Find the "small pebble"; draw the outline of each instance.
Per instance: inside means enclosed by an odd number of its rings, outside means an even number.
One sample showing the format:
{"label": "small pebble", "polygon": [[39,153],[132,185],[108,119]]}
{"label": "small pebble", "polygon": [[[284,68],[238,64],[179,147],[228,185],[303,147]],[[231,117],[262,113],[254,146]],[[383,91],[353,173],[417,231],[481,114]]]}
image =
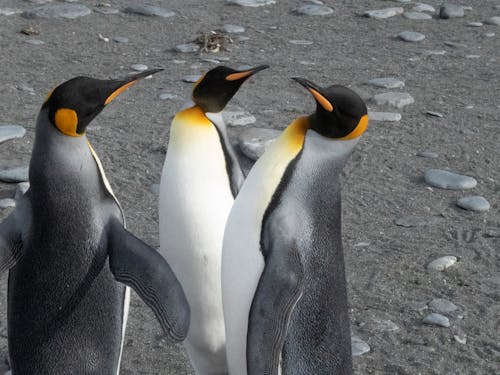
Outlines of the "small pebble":
{"label": "small pebble", "polygon": [[119,43],[128,43],[129,41],[130,40],[126,37],[119,36],[115,36],[113,39],[114,42]]}
{"label": "small pebble", "polygon": [[[238,111],[234,112],[228,111],[223,111],[222,116],[225,123],[230,126],[243,126],[254,123],[256,122],[256,118],[252,115],[246,112]],[[247,70],[245,69],[236,69],[239,70]]]}
{"label": "small pebble", "polygon": [[226,0],[226,4],[231,5],[236,5],[246,7],[257,7],[275,4],[277,2],[274,0]]}
{"label": "small pebble", "polygon": [[458,308],[456,305],[449,301],[445,299],[439,298],[437,298],[432,300],[429,304],[429,308],[436,312],[445,313],[456,311]]}
{"label": "small pebble", "polygon": [[73,19],[91,14],[91,10],[87,7],[83,5],[79,4],[47,4],[28,10],[24,11],[21,15],[22,17],[30,19],[37,18],[62,18]]}
{"label": "small pebble", "polygon": [[396,225],[409,228],[412,227],[419,227],[440,224],[444,219],[435,216],[431,217],[427,217],[407,216],[405,217],[400,217],[394,220]]}
{"label": "small pebble", "polygon": [[185,82],[190,83],[194,83],[198,81],[198,79],[203,75],[198,74],[194,74],[192,75],[187,75],[182,78],[182,81]]}
{"label": "small pebble", "polygon": [[385,112],[373,112],[369,111],[368,114],[369,120],[372,121],[394,122],[396,122],[400,121],[402,117],[401,114],[397,113]]}
{"label": "small pebble", "polygon": [[131,69],[138,72],[142,72],[148,70],[148,66],[143,64],[133,64],[135,65],[131,65]]}
{"label": "small pebble", "polygon": [[492,238],[499,238],[500,236],[500,228],[489,228],[484,232],[485,237]]}
{"label": "small pebble", "polygon": [[467,339],[465,334],[463,333],[459,334],[457,334],[453,335],[454,338],[456,342],[461,343],[459,344],[465,345],[467,343]]}
{"label": "small pebble", "polygon": [[443,271],[450,267],[456,263],[458,259],[454,256],[445,256],[434,260],[427,265],[427,269],[431,271]]}
{"label": "small pebble", "polygon": [[238,138],[238,142],[240,150],[251,160],[257,160],[265,151],[273,141],[281,135],[280,131],[274,129],[254,128],[250,128],[241,133]]}
{"label": "small pebble", "polygon": [[392,77],[387,77],[383,78],[378,78],[372,79],[367,83],[373,86],[378,87],[392,89],[397,88],[401,88],[405,86],[404,82],[396,78]]}
{"label": "small pebble", "polygon": [[440,314],[436,313],[431,313],[429,314],[423,318],[423,323],[426,324],[430,325],[434,325],[447,328],[450,327],[450,323],[448,318]]}
{"label": "small pebble", "polygon": [[465,13],[464,11],[464,7],[460,5],[445,3],[447,4],[444,4],[440,7],[439,16],[441,19],[445,19],[454,18],[464,17]]}
{"label": "small pebble", "polygon": [[466,23],[466,26],[471,27],[479,27],[483,26],[483,23],[481,22],[470,22]]}
{"label": "small pebble", "polygon": [[27,39],[24,41],[28,44],[35,45],[42,45],[46,43],[42,41],[37,39]]}
{"label": "small pebble", "polygon": [[489,203],[484,197],[480,196],[467,196],[465,197],[459,198],[456,203],[458,207],[460,207],[467,210],[476,211],[480,212],[487,211],[491,208]]}
{"label": "small pebble", "polygon": [[160,192],[160,184],[158,183],[154,183],[156,184],[152,184],[150,189],[153,194],[159,194]]}
{"label": "small pebble", "polygon": [[453,48],[462,49],[467,48],[467,45],[462,43],[450,41],[445,41],[444,44],[448,46]]}
{"label": "small pebble", "polygon": [[10,8],[0,8],[0,16],[8,16],[16,14],[22,13],[22,11],[18,9]]}
{"label": "small pebble", "polygon": [[106,15],[112,15],[117,14],[120,12],[119,9],[117,9],[109,7],[97,7],[97,6],[92,9],[97,13],[98,13]]}
{"label": "small pebble", "polygon": [[227,33],[243,33],[245,32],[245,28],[242,26],[229,24],[225,24],[224,26],[223,24],[222,30]]}
{"label": "small pebble", "polygon": [[403,13],[403,17],[407,19],[414,20],[427,20],[432,19],[432,16],[426,13],[420,12],[415,12],[409,11],[411,12],[407,12]]}
{"label": "small pebble", "polygon": [[171,11],[164,8],[159,7],[150,5],[137,5],[133,6],[129,6],[124,9],[125,13],[135,14],[145,16],[156,16],[165,18],[174,16],[175,13]]}
{"label": "small pebble", "polygon": [[385,93],[382,93],[374,95],[371,100],[378,105],[389,105],[398,108],[402,108],[413,103],[414,103],[414,99],[411,95],[407,93],[393,92],[389,92]]}
{"label": "small pebble", "polygon": [[15,207],[16,205],[16,203],[14,199],[8,198],[4,198],[6,199],[0,199],[0,209],[10,208],[11,207]]}
{"label": "small pebble", "polygon": [[432,186],[444,189],[458,190],[463,189],[472,189],[477,185],[477,181],[472,177],[457,174],[449,171],[437,169],[429,169],[424,172],[424,179],[426,183]]}
{"label": "small pebble", "polygon": [[438,153],[430,151],[421,151],[416,153],[417,156],[428,158],[437,158],[439,157]]}
{"label": "small pebble", "polygon": [[401,7],[392,7],[388,8],[380,9],[365,11],[363,14],[363,16],[376,19],[386,19],[403,13],[404,11],[405,10]]}
{"label": "small pebble", "polygon": [[446,54],[446,51],[444,50],[424,50],[423,53],[426,56],[442,56]]}
{"label": "small pebble", "polygon": [[434,117],[443,118],[443,115],[441,113],[432,111],[426,111],[426,115],[427,114]]}
{"label": "small pebble", "polygon": [[16,89],[22,92],[23,92],[27,93],[31,95],[35,95],[35,92],[33,88],[25,83],[20,83],[16,85]]}
{"label": "small pebble", "polygon": [[305,40],[289,40],[289,43],[297,45],[312,45],[313,43],[313,41]]}
{"label": "small pebble", "polygon": [[488,33],[484,33],[484,36],[488,38],[494,37],[495,35],[495,33],[491,32],[486,32]]}
{"label": "small pebble", "polygon": [[370,325],[372,330],[374,330],[380,332],[393,332],[399,330],[399,327],[395,323],[390,320],[382,319],[375,319]]}
{"label": "small pebble", "polygon": [[370,351],[371,349],[369,345],[360,338],[357,336],[352,336],[351,338],[351,342],[352,356],[360,356]]}
{"label": "small pebble", "polygon": [[171,100],[177,97],[177,95],[169,93],[162,93],[159,95],[159,99],[162,100]]}
{"label": "small pebble", "polygon": [[494,16],[485,20],[484,23],[490,25],[500,26],[500,16]]}
{"label": "small pebble", "polygon": [[24,127],[17,125],[0,125],[0,144],[8,140],[19,138],[21,138],[25,135],[26,131]]}
{"label": "small pebble", "polygon": [[402,31],[404,32],[400,32],[397,36],[402,40],[408,42],[419,42],[425,39],[425,35],[417,32],[409,31]]}
{"label": "small pebble", "polygon": [[432,6],[428,4],[422,3],[417,3],[412,9],[412,11],[417,12],[426,12],[435,13],[436,11],[436,9]]}
{"label": "small pebble", "polygon": [[192,43],[188,43],[184,44],[180,44],[176,46],[175,47],[175,51],[181,53],[195,53],[199,51],[200,50],[200,46],[198,44]]}
{"label": "small pebble", "polygon": [[329,7],[322,5],[309,4],[305,4],[295,8],[293,10],[294,13],[299,15],[316,16],[321,16],[328,15],[333,13],[333,9]]}
{"label": "small pebble", "polygon": [[7,182],[23,182],[28,181],[28,172],[29,166],[24,166],[26,167],[19,167],[11,169],[5,170],[0,170],[0,181]]}

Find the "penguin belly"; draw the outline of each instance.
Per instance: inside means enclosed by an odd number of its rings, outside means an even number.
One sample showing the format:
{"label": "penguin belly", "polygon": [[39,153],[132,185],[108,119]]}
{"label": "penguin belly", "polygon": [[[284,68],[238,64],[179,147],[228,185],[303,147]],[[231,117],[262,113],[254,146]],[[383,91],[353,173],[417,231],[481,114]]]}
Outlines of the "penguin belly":
{"label": "penguin belly", "polygon": [[223,236],[226,220],[234,200],[231,191],[224,155],[217,130],[214,125],[207,123],[198,125],[181,121],[177,118],[173,121],[168,149],[163,169],[160,190],[159,216],[160,222],[160,244],[161,252],[168,262],[182,285],[191,309],[191,323],[185,343],[186,348],[197,374],[227,374],[224,321],[222,307],[221,284],[221,257]]}

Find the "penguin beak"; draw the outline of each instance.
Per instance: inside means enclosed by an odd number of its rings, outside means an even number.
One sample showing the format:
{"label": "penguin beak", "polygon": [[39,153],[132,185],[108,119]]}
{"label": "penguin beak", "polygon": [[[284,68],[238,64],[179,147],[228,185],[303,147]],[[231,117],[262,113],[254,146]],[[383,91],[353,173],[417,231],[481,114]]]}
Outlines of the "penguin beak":
{"label": "penguin beak", "polygon": [[112,81],[114,84],[112,88],[111,94],[105,99],[104,105],[106,105],[113,101],[116,97],[122,93],[127,89],[132,86],[138,81],[143,78],[147,77],[158,72],[163,71],[163,69],[150,69],[152,70],[147,70],[131,76],[125,80],[121,81]]}
{"label": "penguin beak", "polygon": [[224,78],[228,81],[231,81],[244,80],[248,78],[256,73],[265,69],[269,68],[269,66],[267,65],[262,65],[251,69],[242,71],[239,71],[235,73],[230,74]]}
{"label": "penguin beak", "polygon": [[321,88],[315,84],[303,78],[296,77],[292,77],[293,81],[294,80],[307,89],[312,95],[315,99],[318,104],[324,109],[329,112],[332,112],[334,108],[332,104],[326,97],[322,92]]}

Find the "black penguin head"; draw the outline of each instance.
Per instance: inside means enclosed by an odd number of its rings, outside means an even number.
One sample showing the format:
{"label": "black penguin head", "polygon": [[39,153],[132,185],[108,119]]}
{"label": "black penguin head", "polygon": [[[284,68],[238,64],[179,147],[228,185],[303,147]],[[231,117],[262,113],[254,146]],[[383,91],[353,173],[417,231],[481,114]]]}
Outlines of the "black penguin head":
{"label": "black penguin head", "polygon": [[102,80],[86,77],[76,77],[61,84],[51,91],[45,100],[42,109],[48,109],[48,114],[50,122],[61,132],[66,135],[75,137],[82,136],[90,122],[102,111],[104,107],[112,101],[121,93],[134,84],[140,79],[160,71],[163,69],[155,69],[139,73],[124,80]]}
{"label": "black penguin head", "polygon": [[310,128],[326,137],[345,140],[357,138],[361,136],[367,128],[368,122],[367,107],[361,98],[353,91],[343,86],[335,85],[325,88],[321,88],[308,80],[301,78],[292,78],[307,89],[312,95],[317,103],[317,107],[315,113],[309,116]]}
{"label": "black penguin head", "polygon": [[236,70],[223,66],[219,66],[209,71],[197,81],[194,87],[192,96],[194,102],[206,112],[212,112],[216,113],[222,111],[229,101],[236,93],[245,80],[254,74],[269,67],[267,65],[263,65],[247,70]]}

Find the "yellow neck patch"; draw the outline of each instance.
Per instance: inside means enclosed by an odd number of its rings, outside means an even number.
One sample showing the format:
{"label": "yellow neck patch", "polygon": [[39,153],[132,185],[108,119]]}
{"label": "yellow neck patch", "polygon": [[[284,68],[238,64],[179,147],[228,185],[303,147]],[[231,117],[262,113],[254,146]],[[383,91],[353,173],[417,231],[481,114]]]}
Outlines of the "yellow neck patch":
{"label": "yellow neck patch", "polygon": [[55,118],[55,124],[58,129],[64,134],[69,136],[78,137],[82,136],[84,134],[79,134],[76,132],[78,123],[78,118],[77,114],[74,110],[70,109],[63,108],[56,111]]}
{"label": "yellow neck patch", "polygon": [[347,140],[357,138],[359,137],[366,131],[369,121],[368,115],[363,115],[365,116],[362,116],[358,124],[354,130],[346,136],[338,139],[342,140]]}
{"label": "yellow neck patch", "polygon": [[294,156],[302,149],[305,138],[306,133],[309,128],[310,124],[308,118],[304,116],[305,117],[300,117],[293,121],[284,131],[277,141],[283,146],[281,147],[288,149]]}

